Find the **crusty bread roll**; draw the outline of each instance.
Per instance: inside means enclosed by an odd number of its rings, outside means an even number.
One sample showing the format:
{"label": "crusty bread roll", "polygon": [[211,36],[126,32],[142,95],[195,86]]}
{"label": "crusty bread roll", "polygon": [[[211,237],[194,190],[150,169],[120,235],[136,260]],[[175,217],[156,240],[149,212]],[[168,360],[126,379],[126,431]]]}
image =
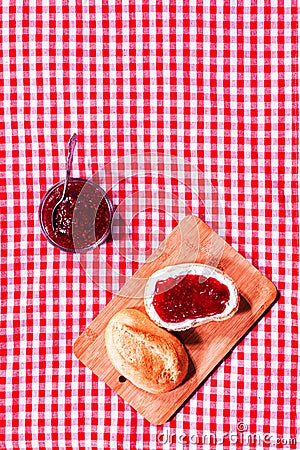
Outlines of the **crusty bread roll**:
{"label": "crusty bread roll", "polygon": [[173,335],[154,324],[146,315],[139,311],[134,309],[123,309],[114,315],[109,322],[105,331],[105,343],[108,356],[117,371],[139,388],[152,393],[160,393],[167,392],[173,389],[181,383],[187,375],[188,365],[188,356],[181,342]]}

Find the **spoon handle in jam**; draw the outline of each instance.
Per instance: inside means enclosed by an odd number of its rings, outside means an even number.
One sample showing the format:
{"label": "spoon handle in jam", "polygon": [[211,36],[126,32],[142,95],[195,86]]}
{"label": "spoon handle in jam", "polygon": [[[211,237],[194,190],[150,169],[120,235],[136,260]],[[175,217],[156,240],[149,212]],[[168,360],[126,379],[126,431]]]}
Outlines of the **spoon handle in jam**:
{"label": "spoon handle in jam", "polygon": [[66,170],[66,180],[68,180],[70,176],[73,160],[74,151],[78,140],[78,137],[76,133],[74,133],[70,139],[69,142],[69,150],[67,159]]}
{"label": "spoon handle in jam", "polygon": [[78,139],[78,137],[76,133],[74,133],[70,139],[69,142],[69,148],[66,165],[66,176],[64,184],[63,192],[61,197],[57,204],[54,207],[52,211],[51,220],[53,230],[57,229],[56,228],[56,220],[55,220],[58,207],[63,201],[65,197],[68,183],[69,180],[72,167],[73,158],[74,152]]}

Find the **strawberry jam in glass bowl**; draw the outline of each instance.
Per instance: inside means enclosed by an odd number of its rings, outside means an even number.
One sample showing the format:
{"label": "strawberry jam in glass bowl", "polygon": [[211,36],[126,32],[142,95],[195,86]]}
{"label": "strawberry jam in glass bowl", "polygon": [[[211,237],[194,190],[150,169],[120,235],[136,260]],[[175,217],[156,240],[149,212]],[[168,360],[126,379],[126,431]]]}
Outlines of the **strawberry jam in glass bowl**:
{"label": "strawberry jam in glass bowl", "polygon": [[78,178],[70,178],[68,184],[64,200],[58,207],[55,218],[55,230],[52,226],[52,212],[54,207],[62,197],[64,185],[64,180],[56,184],[49,189],[42,200],[39,210],[39,218],[42,231],[44,235],[51,244],[63,251],[77,253],[88,251],[103,243],[110,234],[110,228],[113,211],[113,206],[111,200],[100,186],[89,180]]}

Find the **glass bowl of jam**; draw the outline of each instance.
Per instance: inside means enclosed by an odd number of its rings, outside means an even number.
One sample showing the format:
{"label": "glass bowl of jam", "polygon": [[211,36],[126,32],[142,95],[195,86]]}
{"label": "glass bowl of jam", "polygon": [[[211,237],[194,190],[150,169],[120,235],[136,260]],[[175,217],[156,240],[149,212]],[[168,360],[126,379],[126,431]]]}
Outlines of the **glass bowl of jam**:
{"label": "glass bowl of jam", "polygon": [[79,253],[88,251],[102,244],[107,239],[110,234],[111,221],[113,214],[113,205],[110,199],[102,188],[92,181],[80,178],[70,178],[68,183],[65,197],[62,203],[58,207],[55,218],[55,227],[53,228],[51,219],[52,213],[54,207],[62,196],[64,185],[64,180],[60,181],[48,190],[42,200],[39,209],[39,217],[42,233],[52,245],[66,252]]}

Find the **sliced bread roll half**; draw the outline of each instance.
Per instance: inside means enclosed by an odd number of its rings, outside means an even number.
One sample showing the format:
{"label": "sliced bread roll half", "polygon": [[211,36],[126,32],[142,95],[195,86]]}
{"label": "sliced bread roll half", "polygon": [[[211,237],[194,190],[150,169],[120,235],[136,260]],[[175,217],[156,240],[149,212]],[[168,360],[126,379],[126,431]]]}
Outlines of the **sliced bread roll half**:
{"label": "sliced bread roll half", "polygon": [[153,273],[148,280],[145,288],[144,301],[145,309],[151,320],[159,326],[171,331],[182,331],[212,321],[221,321],[226,320],[233,316],[237,311],[239,307],[240,297],[237,287],[231,278],[217,268],[198,263],[184,263],[165,267]]}

